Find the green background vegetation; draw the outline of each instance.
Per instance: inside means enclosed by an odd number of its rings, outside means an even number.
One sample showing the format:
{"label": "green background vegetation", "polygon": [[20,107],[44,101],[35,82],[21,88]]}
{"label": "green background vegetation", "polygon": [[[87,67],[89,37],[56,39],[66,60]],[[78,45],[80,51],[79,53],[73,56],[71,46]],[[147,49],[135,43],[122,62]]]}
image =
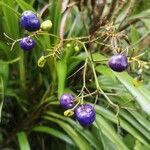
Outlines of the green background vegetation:
{"label": "green background vegetation", "polygon": [[[140,59],[146,62],[150,60],[150,0],[112,0],[107,1],[103,0],[98,3],[98,0],[69,1],[68,5],[63,5],[66,10],[62,12],[62,0],[41,0],[37,1],[33,0],[0,0],[0,96],[0,149],[9,148],[7,149],[36,150],[62,149],[69,150],[79,149],[84,150],[150,150],[150,88],[150,69],[144,69],[142,74],[143,82],[134,87],[133,81],[138,75],[138,67],[137,62],[133,62],[130,66],[128,70],[122,73],[118,73],[111,71],[106,62],[101,60],[109,58],[112,55],[111,48],[105,45],[111,44],[109,40],[104,40],[106,37],[106,25],[112,22],[115,27],[117,33],[124,31],[124,34],[128,36],[128,41],[119,37],[119,47],[125,48],[129,47],[128,57],[133,57],[145,53]],[[78,95],[83,86],[83,68],[71,77],[71,75],[84,65],[87,58],[88,60],[86,74],[86,86],[91,93],[97,89],[96,80],[101,89],[101,94],[86,97],[83,101],[93,103],[97,100],[95,107],[96,113],[96,120],[93,125],[88,128],[84,128],[78,124],[74,117],[70,118],[63,115],[63,110],[59,105],[59,96],[63,93],[68,92]],[[36,43],[36,47],[32,52],[26,53],[19,48],[17,42],[11,52],[11,40],[5,37],[3,33],[16,40],[21,38],[28,33],[20,27],[19,20],[21,13],[26,10],[31,10],[39,14],[45,8],[41,21],[48,19],[52,20],[53,26],[49,35],[43,35],[35,37]],[[59,58],[49,56],[43,68],[38,67],[37,62],[42,55],[48,54],[47,49],[56,50],[59,48],[60,53]],[[66,20],[64,38],[71,40],[66,40],[60,48],[59,32],[63,31],[62,18]],[[94,60],[90,60],[92,55],[87,56],[84,45],[89,54],[92,54]],[[90,40],[81,38],[92,35]],[[117,109],[119,107],[119,113],[116,117]],[[106,97],[110,98],[112,105]],[[95,70],[96,77],[92,74]],[[66,12],[68,16],[65,18]],[[69,42],[70,46],[66,46]],[[93,61],[101,61],[99,63]],[[79,48],[75,49],[76,45]],[[88,94],[87,90],[84,91]]]}

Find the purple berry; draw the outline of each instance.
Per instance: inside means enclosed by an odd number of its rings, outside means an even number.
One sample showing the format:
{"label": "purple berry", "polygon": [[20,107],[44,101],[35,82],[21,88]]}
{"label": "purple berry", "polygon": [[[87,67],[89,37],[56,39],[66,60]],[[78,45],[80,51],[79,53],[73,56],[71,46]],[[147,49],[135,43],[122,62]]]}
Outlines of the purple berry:
{"label": "purple berry", "polygon": [[21,39],[20,43],[19,43],[21,48],[26,51],[29,51],[33,49],[35,45],[35,41],[29,37],[25,37]]}
{"label": "purple berry", "polygon": [[60,104],[63,108],[68,109],[73,108],[75,104],[75,99],[73,95],[69,94],[63,94],[60,98]]}
{"label": "purple berry", "polygon": [[127,69],[128,67],[128,60],[126,56],[125,55],[117,54],[119,55],[115,55],[111,57],[110,58],[108,63],[110,68],[115,71],[117,72],[121,72]]}
{"label": "purple berry", "polygon": [[81,125],[84,126],[90,126],[95,120],[96,114],[94,108],[89,104],[82,104],[84,105],[79,105],[75,110],[75,114],[76,118]]}
{"label": "purple berry", "polygon": [[37,31],[40,27],[40,22],[36,15],[35,16],[34,12],[30,11],[27,11],[23,12],[21,17],[20,20],[21,26],[25,29],[31,32]]}

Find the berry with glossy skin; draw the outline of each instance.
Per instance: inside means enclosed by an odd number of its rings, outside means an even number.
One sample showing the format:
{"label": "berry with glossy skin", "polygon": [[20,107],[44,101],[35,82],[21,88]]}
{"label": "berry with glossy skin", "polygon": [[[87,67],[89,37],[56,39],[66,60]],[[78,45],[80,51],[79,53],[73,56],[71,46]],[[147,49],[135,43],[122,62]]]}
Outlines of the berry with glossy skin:
{"label": "berry with glossy skin", "polygon": [[121,54],[117,54],[119,55],[115,55],[111,57],[110,58],[108,63],[110,68],[115,71],[117,72],[121,72],[127,69],[128,67],[128,60],[126,56]]}
{"label": "berry with glossy skin", "polygon": [[21,48],[26,51],[29,51],[33,49],[35,45],[35,41],[29,37],[25,37],[21,39],[20,43],[19,43]]}
{"label": "berry with glossy skin", "polygon": [[75,104],[75,99],[73,95],[69,94],[63,94],[60,98],[60,104],[63,108],[68,109],[73,108]]}
{"label": "berry with glossy skin", "polygon": [[20,20],[21,26],[25,29],[31,32],[37,31],[40,27],[40,22],[36,15],[35,16],[34,12],[30,11],[27,11],[23,12],[21,17]]}
{"label": "berry with glossy skin", "polygon": [[94,109],[93,106],[92,106],[89,104],[82,104],[84,105],[79,105],[75,110],[75,114],[76,118],[81,125],[87,127],[85,126],[90,126],[95,120],[96,114]]}

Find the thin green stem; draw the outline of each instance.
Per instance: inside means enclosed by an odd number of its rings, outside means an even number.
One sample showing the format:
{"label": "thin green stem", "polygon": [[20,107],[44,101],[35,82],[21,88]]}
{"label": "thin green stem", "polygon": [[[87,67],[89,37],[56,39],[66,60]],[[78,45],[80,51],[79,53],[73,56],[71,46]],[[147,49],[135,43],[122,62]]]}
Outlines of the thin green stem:
{"label": "thin green stem", "polygon": [[100,92],[106,99],[113,107],[117,108],[117,112],[116,116],[118,116],[119,110],[119,106],[111,101],[109,98],[101,88],[98,81],[97,75],[95,69],[94,64],[91,57],[88,52],[87,48],[86,48],[85,44],[81,43],[82,44],[84,48],[88,58],[89,58],[93,72],[95,80],[95,84],[96,84],[97,91],[101,91]]}
{"label": "thin green stem", "polygon": [[1,124],[2,111],[4,100],[4,85],[2,76],[0,77],[1,87],[1,95],[0,108],[0,122]]}

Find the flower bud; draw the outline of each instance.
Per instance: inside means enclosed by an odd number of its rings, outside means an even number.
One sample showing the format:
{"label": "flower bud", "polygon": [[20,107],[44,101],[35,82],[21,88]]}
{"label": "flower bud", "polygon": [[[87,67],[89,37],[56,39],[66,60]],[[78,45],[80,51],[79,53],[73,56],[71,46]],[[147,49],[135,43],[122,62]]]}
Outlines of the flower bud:
{"label": "flower bud", "polygon": [[73,115],[74,115],[74,111],[73,111],[70,109],[69,109],[64,112],[64,116],[68,116],[69,117]]}
{"label": "flower bud", "polygon": [[42,66],[43,68],[46,62],[46,60],[44,56],[41,56],[38,61],[38,66],[42,68]]}

